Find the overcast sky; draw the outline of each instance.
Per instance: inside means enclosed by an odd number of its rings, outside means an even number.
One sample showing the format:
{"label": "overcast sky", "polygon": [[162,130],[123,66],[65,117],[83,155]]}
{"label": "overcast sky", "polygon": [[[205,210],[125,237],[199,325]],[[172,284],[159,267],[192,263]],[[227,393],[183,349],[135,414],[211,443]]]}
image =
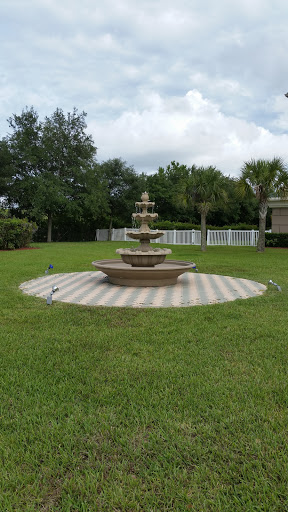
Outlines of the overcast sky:
{"label": "overcast sky", "polygon": [[6,119],[14,113],[20,114],[25,106],[34,106],[41,119],[52,114],[58,106],[66,113],[75,107],[80,111],[87,111],[87,132],[91,134],[98,149],[98,161],[121,157],[138,171],[152,173],[174,160],[187,165],[215,165],[226,174],[237,177],[244,161],[253,158],[272,158],[279,155],[288,162],[288,99],[283,96],[288,90],[288,4],[285,0],[145,0],[0,0],[1,35],[0,100],[0,138],[4,137],[10,130]]}

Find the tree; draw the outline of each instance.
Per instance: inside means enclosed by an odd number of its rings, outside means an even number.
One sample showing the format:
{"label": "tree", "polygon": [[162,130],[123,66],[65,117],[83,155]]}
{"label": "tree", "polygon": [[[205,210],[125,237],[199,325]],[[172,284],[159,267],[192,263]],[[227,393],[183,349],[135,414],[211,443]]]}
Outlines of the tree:
{"label": "tree", "polygon": [[6,197],[9,204],[18,204],[20,208],[28,212],[34,192],[33,182],[38,173],[38,163],[40,156],[39,150],[40,146],[39,142],[41,126],[39,122],[38,115],[33,108],[24,110],[20,116],[14,115],[8,119],[9,126],[14,132],[2,139],[0,150],[1,155],[0,160],[5,162],[1,170],[1,175],[9,176],[9,186],[6,192]]}
{"label": "tree", "polygon": [[241,195],[254,193],[259,204],[259,235],[257,247],[257,252],[264,252],[265,248],[265,235],[266,221],[268,206],[268,198],[272,195],[280,197],[286,197],[288,194],[288,173],[285,165],[282,159],[278,157],[275,157],[271,160],[258,160],[252,159],[244,163],[238,185],[239,191]]}
{"label": "tree", "polygon": [[156,210],[161,220],[180,221],[184,221],[187,215],[187,211],[179,201],[177,195],[178,185],[188,178],[190,170],[187,166],[174,161],[172,161],[166,168],[160,167],[156,173],[147,177],[147,190],[149,193],[150,200],[155,201],[156,205]]}
{"label": "tree", "polygon": [[7,195],[9,190],[9,186],[12,180],[13,172],[10,152],[9,147],[6,140],[2,139],[0,142],[0,203]]}
{"label": "tree", "polygon": [[116,224],[122,226],[131,222],[131,215],[135,210],[135,202],[140,201],[141,195],[144,192],[146,184],[146,178],[144,174],[137,174],[132,166],[127,165],[127,163],[120,158],[113,158],[115,159],[110,159],[100,164],[100,171],[102,175],[103,183],[108,191],[108,206],[109,232],[111,237],[112,226]]}
{"label": "tree", "polygon": [[18,204],[21,210],[38,220],[46,216],[47,220],[47,242],[52,240],[52,217],[64,211],[74,218],[81,214],[81,203],[80,198],[85,188],[85,174],[94,166],[97,149],[94,144],[91,136],[85,133],[87,126],[85,120],[86,112],[79,113],[75,107],[72,112],[65,115],[61,109],[57,109],[50,118],[46,116],[44,122],[40,122],[38,115],[32,106],[29,110],[27,106],[20,116],[15,114],[8,120],[13,132],[4,139],[8,147],[14,172],[12,180],[8,200]]}
{"label": "tree", "polygon": [[207,248],[206,231],[207,233],[206,224],[207,216],[220,201],[226,203],[228,199],[227,193],[225,189],[226,185],[225,176],[213,166],[196,168],[194,165],[187,180],[183,181],[180,193],[180,197],[187,206],[195,204],[201,216],[201,250],[205,252]]}

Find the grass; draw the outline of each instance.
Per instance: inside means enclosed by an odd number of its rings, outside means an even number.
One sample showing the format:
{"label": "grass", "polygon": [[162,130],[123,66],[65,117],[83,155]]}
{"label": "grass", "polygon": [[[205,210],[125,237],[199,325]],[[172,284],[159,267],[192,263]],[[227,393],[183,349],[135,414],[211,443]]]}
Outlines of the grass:
{"label": "grass", "polygon": [[22,282],[42,275],[50,263],[54,265],[53,273],[92,270],[91,262],[96,259],[114,258],[119,243],[81,243],[37,244],[40,250],[0,252],[1,271],[0,412],[0,511],[11,512],[169,511],[226,512],[288,511],[287,486],[288,476],[287,427],[287,360],[288,252],[283,249],[266,249],[265,254],[257,254],[254,248],[210,247],[202,254],[199,247],[173,246],[171,258],[196,261],[200,272],[222,274],[252,279],[266,284],[270,278],[282,287],[282,293],[272,286],[260,297],[221,304],[188,308],[144,309],[84,307],[56,302],[48,308],[44,300],[22,294],[18,287]]}

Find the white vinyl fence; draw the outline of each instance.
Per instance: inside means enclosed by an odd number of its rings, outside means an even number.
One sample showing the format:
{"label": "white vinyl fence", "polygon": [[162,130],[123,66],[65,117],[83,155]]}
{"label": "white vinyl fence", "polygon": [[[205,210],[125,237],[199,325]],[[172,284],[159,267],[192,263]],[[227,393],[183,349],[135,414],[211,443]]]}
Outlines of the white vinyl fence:
{"label": "white vinyl fence", "polygon": [[[257,230],[207,230],[207,245],[220,245],[243,246],[256,246],[258,241],[259,231]],[[197,230],[163,230],[164,235],[159,239],[150,241],[153,243],[169,244],[188,245],[201,245],[201,232]],[[111,241],[133,241],[127,234],[128,231],[138,231],[135,229],[119,228],[121,229],[112,229],[111,236]],[[96,233],[95,240],[100,241],[107,241],[109,233],[107,229],[97,229]]]}

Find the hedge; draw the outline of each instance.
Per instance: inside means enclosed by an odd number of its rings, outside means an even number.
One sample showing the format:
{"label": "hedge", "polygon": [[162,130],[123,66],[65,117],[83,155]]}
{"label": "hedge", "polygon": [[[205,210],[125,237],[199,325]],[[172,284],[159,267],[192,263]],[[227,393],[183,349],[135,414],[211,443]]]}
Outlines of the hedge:
{"label": "hedge", "polygon": [[10,250],[27,247],[32,240],[33,234],[37,229],[36,223],[29,222],[25,219],[7,218],[0,218],[0,250]]}
{"label": "hedge", "polygon": [[266,247],[288,247],[288,233],[265,233],[265,243]]}
{"label": "hedge", "polygon": [[[179,222],[165,221],[157,221],[152,223],[150,227],[153,229],[176,230],[200,230],[201,226],[197,224]],[[237,230],[257,230],[259,226],[240,223],[242,224],[236,224],[227,226],[227,225],[220,227],[212,226],[207,224],[206,228],[212,230],[230,230],[228,229]]]}

